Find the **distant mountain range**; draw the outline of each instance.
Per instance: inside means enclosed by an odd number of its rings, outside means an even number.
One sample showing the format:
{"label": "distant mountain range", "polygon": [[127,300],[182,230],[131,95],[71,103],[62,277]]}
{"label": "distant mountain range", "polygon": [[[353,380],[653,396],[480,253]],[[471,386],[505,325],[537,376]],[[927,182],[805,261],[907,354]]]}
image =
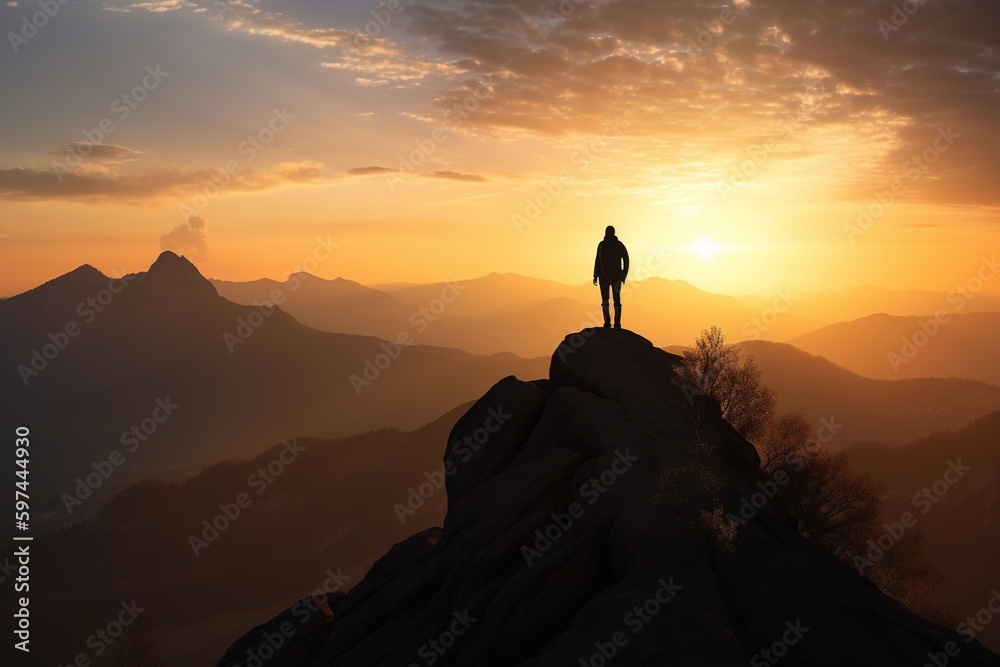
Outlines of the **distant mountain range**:
{"label": "distant mountain range", "polygon": [[[476,353],[510,352],[528,357],[550,354],[552,342],[578,329],[602,324],[599,289],[589,284],[572,286],[513,274],[493,274],[475,279],[424,285],[386,285],[376,289],[342,279],[330,280],[296,273],[282,283],[266,280],[241,283],[214,281],[221,295],[239,303],[250,304],[270,301],[275,290],[284,298],[283,309],[307,325],[326,331],[358,333],[392,339],[402,331],[414,332],[422,343],[455,347]],[[687,343],[710,324],[719,324],[739,337],[766,334],[777,341],[821,327],[826,321],[805,319],[790,311],[765,326],[759,322],[761,314],[736,298],[704,292],[683,281],[652,278],[627,283],[623,292],[625,326],[644,333],[663,344]]]}
{"label": "distant mountain range", "polygon": [[[303,323],[324,331],[372,335],[391,340],[402,332],[413,333],[422,343],[460,348],[475,353],[511,352],[528,358],[549,354],[552,341],[570,332],[601,323],[599,291],[590,284],[570,285],[512,274],[497,274],[449,283],[364,285],[341,278],[329,280],[298,272],[282,282],[266,279],[249,282],[213,281],[221,295],[237,303],[250,304],[273,301],[273,293],[283,298],[282,308]],[[907,327],[949,305],[949,294],[930,291],[892,291],[868,286],[845,291],[804,294],[787,288],[768,298],[757,296],[732,297],[704,292],[685,282],[654,277],[627,283],[623,293],[625,326],[666,347],[690,344],[702,330],[714,324],[722,327],[731,343],[748,340],[791,342],[811,352],[829,357],[821,349],[839,352],[837,346],[822,347],[820,332],[833,328],[830,338],[844,347],[867,346],[870,332],[861,327],[856,331],[844,329],[843,321],[874,316],[907,320],[890,341],[898,344]],[[965,301],[963,313],[1000,313],[1000,297],[984,293]],[[849,357],[830,358],[865,376],[882,378],[888,366],[882,359],[883,369],[854,365]],[[913,369],[898,377],[960,375],[931,366],[931,373]],[[968,376],[997,384],[1000,379]]]}
{"label": "distant mountain range", "polygon": [[[845,290],[798,294],[791,312],[806,318],[828,322],[851,321],[874,314],[884,314],[901,317],[931,315],[939,310],[952,308],[960,296],[964,312],[1000,312],[1000,294],[980,292],[973,298],[965,298],[961,294],[926,290],[893,290],[870,286],[863,286]],[[746,304],[755,309],[767,308],[771,300],[757,296],[740,297]]]}
{"label": "distant mountain range", "polygon": [[892,379],[922,377],[963,377],[1000,385],[1000,355],[995,354],[1000,336],[1000,313],[984,313],[966,312],[958,313],[943,310],[938,318],[932,314],[906,317],[876,314],[852,321],[832,324],[794,338],[788,342],[808,352],[825,357],[857,373],[874,378]]}
{"label": "distant mountain range", "polygon": [[[367,286],[340,278],[331,281],[300,272],[281,282],[266,279],[245,283],[206,280],[188,260],[167,251],[145,272],[113,280],[87,265],[32,290],[0,301],[0,364],[9,371],[0,376],[0,429],[26,422],[45,446],[38,449],[41,511],[35,518],[47,527],[70,517],[64,505],[82,481],[124,446],[131,448],[110,479],[99,479],[93,494],[106,501],[108,492],[147,476],[180,477],[216,460],[252,454],[270,442],[297,435],[337,436],[385,426],[415,427],[478,393],[504,374],[538,377],[545,374],[548,356],[525,360],[512,355],[548,354],[553,340],[600,321],[596,288],[503,274],[450,283]],[[776,338],[791,337],[797,346],[831,359],[860,374],[894,379],[884,352],[927,318],[877,315],[829,326],[795,313],[821,314],[823,299],[843,311],[853,293],[866,308],[899,296],[898,309],[929,306],[944,296],[926,292],[896,293],[870,289],[836,295],[801,296],[787,292],[782,303],[709,294],[681,281],[652,278],[625,286],[625,324],[658,340],[690,342],[704,327],[720,323],[734,341],[749,331]],[[897,444],[943,428],[956,428],[997,407],[997,388],[969,382],[920,380],[910,384],[874,384],[821,361],[758,341],[748,341],[785,407],[803,409],[818,428],[827,417],[845,426],[829,446],[839,448],[864,439]],[[1000,359],[989,352],[1000,330],[1000,313],[958,314],[901,367],[898,377],[959,376],[1000,384]],[[180,406],[165,421],[154,423],[160,400]],[[983,295],[969,303],[988,308],[992,297]],[[156,433],[126,434],[144,423]],[[430,378],[434,389],[413,393]],[[85,514],[93,504],[88,497],[78,508]],[[826,378],[821,382],[801,383],[801,377]]]}
{"label": "distant mountain range", "polygon": [[746,353],[752,354],[762,371],[764,383],[776,391],[780,410],[799,410],[805,413],[826,448],[835,451],[861,441],[881,442],[896,445],[920,438],[932,432],[962,428],[975,419],[1000,408],[1000,387],[982,382],[953,378],[924,378],[901,380],[875,380],[856,374],[822,357],[812,355],[787,344],[748,340],[740,345]]}
{"label": "distant mountain range", "polygon": [[475,396],[504,375],[543,376],[548,359],[524,360],[508,353],[486,356],[416,344],[408,347],[366,336],[326,333],[307,327],[279,309],[268,310],[236,304],[218,295],[215,288],[188,260],[165,251],[146,272],[114,280],[87,265],[32,290],[0,302],[0,406],[0,428],[7,432],[24,423],[34,431],[35,522],[58,521],[68,518],[63,500],[73,491],[117,451],[113,475],[97,484],[96,495],[148,476],[178,477],[221,459],[247,456],[282,438],[306,435],[326,437],[362,432],[385,426],[414,428]]}

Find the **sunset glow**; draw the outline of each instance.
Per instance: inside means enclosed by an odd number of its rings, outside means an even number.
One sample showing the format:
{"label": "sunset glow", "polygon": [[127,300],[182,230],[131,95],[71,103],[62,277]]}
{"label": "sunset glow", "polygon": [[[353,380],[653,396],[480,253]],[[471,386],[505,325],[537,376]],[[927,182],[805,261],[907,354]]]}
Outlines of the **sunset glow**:
{"label": "sunset glow", "polygon": [[707,262],[714,261],[721,248],[715,240],[710,238],[699,238],[693,243],[693,248],[700,260]]}
{"label": "sunset glow", "polygon": [[[718,264],[719,245],[699,240],[694,255],[677,254],[659,274],[723,293],[768,292],[791,283],[805,289],[840,289],[866,284],[895,288],[943,289],[966,276],[996,245],[998,214],[996,171],[1000,69],[986,8],[960,15],[928,3],[900,31],[881,31],[882,5],[738,2],[728,8],[701,1],[669,11],[649,3],[581,3],[554,22],[540,6],[500,16],[489,2],[463,5],[427,0],[372,5],[362,0],[319,6],[306,3],[218,3],[116,0],[70,4],[0,62],[3,79],[19,93],[5,98],[0,140],[0,294],[13,294],[86,261],[105,271],[142,269],[165,246],[190,256],[210,276],[237,280],[286,274],[310,254],[317,238],[332,238],[341,250],[316,273],[370,283],[437,280],[509,271],[576,284],[587,280],[589,255],[605,224],[614,224],[637,257],[693,239],[721,239],[739,249]],[[9,2],[0,12],[15,35],[28,6]]]}
{"label": "sunset glow", "polygon": [[0,430],[3,434],[2,610],[25,664],[161,667],[478,667],[718,665],[1000,665],[1000,591],[1000,355],[1000,0],[4,0],[0,6]]}

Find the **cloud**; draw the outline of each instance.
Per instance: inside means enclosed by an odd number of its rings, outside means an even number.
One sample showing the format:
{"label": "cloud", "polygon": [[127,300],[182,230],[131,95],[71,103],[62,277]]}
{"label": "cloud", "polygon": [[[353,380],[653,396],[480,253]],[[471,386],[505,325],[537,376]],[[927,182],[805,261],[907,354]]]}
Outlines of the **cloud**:
{"label": "cloud", "polygon": [[345,173],[350,176],[366,176],[392,174],[405,174],[407,177],[413,175],[424,178],[451,180],[467,182],[489,182],[488,178],[479,174],[471,174],[447,170],[438,170],[427,172],[418,172],[404,171],[399,169],[381,166],[368,166],[362,167],[352,168]]}
{"label": "cloud", "polygon": [[139,9],[154,13],[161,13],[174,11],[186,8],[196,8],[198,5],[187,0],[147,0],[149,1],[137,2],[121,7],[114,6],[109,3],[104,3],[102,8],[108,11],[119,12],[129,12],[135,9]]}
{"label": "cloud", "polygon": [[[316,48],[322,67],[352,76],[356,85],[405,88],[418,103],[400,114],[432,123],[468,102],[475,87],[489,80],[489,96],[466,115],[457,131],[496,140],[537,139],[576,155],[617,121],[629,121],[580,177],[606,190],[661,197],[715,186],[744,161],[749,149],[777,136],[780,146],[768,156],[764,180],[784,173],[786,189],[806,172],[820,173],[830,199],[867,199],[893,182],[908,160],[926,150],[940,128],[952,127],[962,138],[905,192],[908,201],[1000,205],[995,173],[1000,143],[1000,4],[992,0],[957,0],[924,3],[895,30],[891,4],[877,0],[411,0],[369,39],[357,27],[302,24],[247,0],[151,0],[127,5],[121,10],[159,12],[190,8],[226,29]],[[788,117],[803,120],[793,133],[775,130]],[[367,11],[359,12],[358,24],[368,20]]]}
{"label": "cloud", "polygon": [[189,254],[201,260],[207,256],[209,240],[207,229],[207,223],[202,217],[192,217],[185,222],[160,237],[160,250],[172,250],[181,254]]}
{"label": "cloud", "polygon": [[450,78],[456,74],[456,68],[452,64],[405,57],[400,51],[379,53],[366,50],[345,49],[339,60],[320,63],[323,68],[348,72],[354,75],[354,80],[357,85],[365,87],[397,87],[402,88],[415,82],[434,76]]}
{"label": "cloud", "polygon": [[144,153],[122,146],[99,143],[77,142],[64,144],[61,148],[51,151],[52,154],[63,155],[75,155],[81,158],[94,160],[123,161],[132,159]]}
{"label": "cloud", "polygon": [[394,173],[399,170],[393,168],[378,166],[369,166],[365,167],[359,167],[350,169],[346,173],[352,176],[360,176],[377,175],[389,173]]}
{"label": "cloud", "polygon": [[135,204],[144,204],[168,198],[192,197],[196,195],[209,193],[212,197],[233,193],[262,191],[289,185],[328,183],[335,178],[322,171],[323,163],[305,161],[279,163],[264,171],[242,170],[232,174],[222,169],[193,169],[181,167],[146,169],[128,173],[120,173],[107,170],[77,170],[66,172],[50,169],[37,170],[26,168],[0,169],[0,198],[19,200],[66,200],[90,202],[119,201]]}
{"label": "cloud", "polygon": [[281,13],[267,11],[254,4],[240,0],[151,0],[116,6],[105,3],[104,8],[110,11],[125,13],[140,11],[159,13],[188,9],[218,22],[227,30],[310,46],[326,52],[336,52],[339,57],[321,63],[322,67],[352,74],[356,84],[363,86],[404,87],[412,82],[436,75],[447,77],[454,73],[454,67],[440,60],[430,59],[422,55],[420,50],[388,39],[383,35],[392,24],[399,21],[400,12],[393,12],[382,6],[384,19],[375,22],[367,11],[359,13],[359,22],[364,25],[351,28],[329,27],[309,27],[289,19]]}
{"label": "cloud", "polygon": [[[631,180],[661,188],[671,182],[717,181],[753,145],[773,135],[778,121],[800,115],[805,121],[770,157],[770,163],[816,167],[810,156],[826,156],[825,173],[839,198],[870,198],[872,187],[889,183],[907,160],[925,150],[939,128],[951,126],[964,138],[908,191],[907,198],[964,203],[999,203],[995,179],[996,154],[1000,147],[1000,3],[975,0],[924,4],[897,31],[880,30],[879,21],[891,21],[892,7],[876,0],[736,0],[611,0],[577,3],[486,0],[416,0],[407,11],[413,33],[474,78],[492,77],[491,98],[465,120],[463,129],[512,138],[540,135],[574,149],[582,137],[598,134],[614,119],[628,119],[628,128],[616,141],[616,182]],[[466,81],[433,93],[433,103],[441,110],[451,109],[469,95]],[[666,177],[657,186],[649,176]]]}
{"label": "cloud", "polygon": [[469,182],[488,182],[487,177],[477,174],[469,174],[445,170],[439,170],[423,174],[426,177],[431,178]]}

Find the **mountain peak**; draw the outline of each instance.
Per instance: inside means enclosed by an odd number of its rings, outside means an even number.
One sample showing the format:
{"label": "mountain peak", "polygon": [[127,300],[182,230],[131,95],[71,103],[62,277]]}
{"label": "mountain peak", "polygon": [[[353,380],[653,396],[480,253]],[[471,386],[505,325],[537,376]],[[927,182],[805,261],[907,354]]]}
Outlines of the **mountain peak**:
{"label": "mountain peak", "polygon": [[148,271],[152,272],[159,270],[193,270],[197,273],[197,268],[184,255],[179,255],[173,251],[169,250],[164,250],[157,258]]}
{"label": "mountain peak", "polygon": [[84,264],[71,271],[65,275],[71,276],[106,277],[100,270],[89,264]]}
{"label": "mountain peak", "polygon": [[[923,664],[929,652],[943,652],[950,643],[964,648],[954,665],[990,664],[984,647],[909,613],[855,571],[802,537],[780,497],[757,501],[774,482],[761,477],[756,449],[718,416],[698,428],[672,372],[679,359],[629,331],[587,329],[567,337],[553,354],[548,381],[525,382],[510,376],[495,384],[456,424],[446,443],[443,472],[434,472],[447,489],[448,509],[443,528],[421,532],[393,547],[348,594],[322,596],[335,622],[315,622],[282,648],[274,663],[322,667],[344,664],[406,665],[429,652],[444,629],[450,629],[448,649],[440,664],[530,666],[596,664],[637,665],[664,664],[740,665],[784,638],[788,665],[845,665],[864,655],[866,664]],[[255,646],[277,631],[288,612],[243,637],[220,662],[220,667],[241,664],[240,646]],[[755,511],[735,527],[723,518],[749,506]]]}
{"label": "mountain peak", "polygon": [[58,286],[62,289],[92,290],[100,286],[104,286],[108,279],[106,275],[96,268],[89,264],[84,264],[71,271],[45,283],[42,287],[50,287]]}
{"label": "mountain peak", "polygon": [[218,298],[218,293],[214,285],[200,273],[196,266],[185,257],[167,250],[160,254],[143,277],[142,281],[147,291],[148,306],[156,313],[162,316],[171,316],[183,304],[190,306],[204,303]]}
{"label": "mountain peak", "polygon": [[90,264],[84,264],[68,272],[31,289],[4,300],[5,307],[15,303],[19,307],[35,313],[34,317],[45,317],[47,312],[51,312],[59,308],[58,303],[68,307],[77,305],[81,301],[107,287],[108,277]]}

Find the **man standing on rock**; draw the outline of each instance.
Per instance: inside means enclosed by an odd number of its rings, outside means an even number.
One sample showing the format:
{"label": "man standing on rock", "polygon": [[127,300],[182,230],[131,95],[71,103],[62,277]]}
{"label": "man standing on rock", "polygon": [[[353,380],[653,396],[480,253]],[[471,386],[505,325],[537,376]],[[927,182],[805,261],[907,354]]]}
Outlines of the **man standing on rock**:
{"label": "man standing on rock", "polygon": [[602,308],[605,328],[611,327],[609,308],[609,290],[613,294],[615,313],[614,327],[621,329],[621,287],[625,283],[629,267],[629,258],[627,250],[624,245],[615,234],[615,228],[609,225],[606,229],[605,237],[598,245],[594,269],[593,285],[599,285],[602,297]]}

